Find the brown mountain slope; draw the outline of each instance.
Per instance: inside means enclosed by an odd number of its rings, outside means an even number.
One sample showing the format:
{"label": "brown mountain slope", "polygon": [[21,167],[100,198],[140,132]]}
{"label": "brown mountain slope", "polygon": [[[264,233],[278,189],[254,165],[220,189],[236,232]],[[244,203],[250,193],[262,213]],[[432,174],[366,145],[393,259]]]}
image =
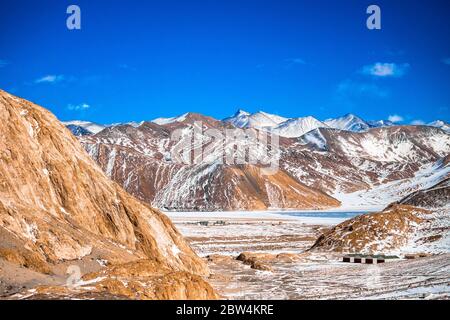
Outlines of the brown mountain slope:
{"label": "brown mountain slope", "polygon": [[[336,207],[340,205],[339,201],[316,189],[307,186],[283,170],[279,170],[273,175],[264,175],[258,164],[235,165],[221,162],[223,153],[216,149],[207,154],[209,160],[197,164],[174,162],[173,153],[178,141],[171,139],[171,134],[176,130],[182,130],[186,137],[197,134],[193,127],[201,121],[204,130],[211,128],[226,130],[231,125],[197,114],[186,114],[181,121],[162,125],[146,122],[136,127],[124,125],[107,128],[96,135],[80,137],[82,143],[90,155],[99,165],[109,177],[120,184],[129,192],[141,200],[161,209],[196,211],[225,210],[308,209],[316,209]],[[249,148],[249,152],[264,153],[264,146],[258,144]],[[205,139],[203,144],[204,150],[218,142]],[[283,137],[279,143],[287,143]]]}
{"label": "brown mountain slope", "polygon": [[413,193],[397,203],[391,204],[383,212],[362,215],[346,221],[333,228],[319,237],[311,250],[319,250],[345,252],[372,253],[400,253],[423,252],[441,253],[449,251],[450,225],[450,179],[446,179],[431,188]]}
{"label": "brown mountain slope", "polygon": [[[157,123],[145,122],[138,125],[123,125],[110,127],[95,135],[79,137],[84,147],[109,177],[121,185],[129,192],[141,200],[156,207],[174,210],[252,210],[264,208],[293,209],[310,209],[336,206],[323,202],[286,201],[280,193],[273,193],[268,197],[265,188],[248,189],[255,202],[245,201],[236,190],[243,186],[237,178],[240,172],[253,177],[254,173],[245,173],[246,169],[232,164],[218,165],[222,156],[218,151],[207,154],[207,162],[181,163],[172,156],[179,140],[170,138],[174,132],[182,132],[182,136],[192,141],[201,136],[198,132],[213,128],[223,133],[229,128],[231,124],[194,113],[189,113],[170,121]],[[313,192],[318,189],[350,206],[386,205],[402,198],[411,192],[429,186],[428,182],[448,177],[448,164],[445,160],[450,151],[450,134],[438,128],[423,126],[395,126],[374,129],[358,133],[326,128],[315,129],[298,138],[280,138],[279,167],[282,175],[287,175],[298,185],[309,188]],[[210,145],[218,145],[216,141],[207,137],[200,143],[198,138],[196,147],[190,146],[192,155],[197,150],[207,150]],[[264,155],[265,147],[257,143],[248,150],[257,155]],[[236,140],[236,146],[241,149],[250,144],[243,138]],[[222,183],[224,178],[233,185]],[[264,180],[263,176],[259,175],[259,181]],[[359,194],[347,196],[355,191]],[[203,130],[198,130],[200,122]]]}
{"label": "brown mountain slope", "polygon": [[[267,210],[273,208],[302,208],[319,209],[339,206],[339,202],[320,191],[305,186],[281,170],[272,175],[264,175],[258,166],[248,165],[240,165],[230,166],[222,165],[210,166],[206,165],[182,168],[174,174],[168,183],[156,195],[156,203],[161,207],[172,210],[182,208],[189,210],[226,210],[230,211],[239,210]],[[192,177],[196,178],[190,183],[178,183],[182,181],[189,181]]]}
{"label": "brown mountain slope", "polygon": [[434,186],[433,187],[415,192],[410,195],[399,201],[399,204],[408,205],[419,207],[425,207],[438,208],[448,206],[450,203],[450,178],[448,178]]}
{"label": "brown mountain slope", "polygon": [[[69,131],[48,111],[34,104],[0,90],[0,237],[13,240],[0,242],[0,258],[43,272],[53,273],[56,264],[69,260],[77,260],[92,256],[112,264],[148,259],[159,269],[168,272],[186,272],[204,275],[208,273],[206,265],[195,254],[169,220],[163,214],[136,200],[125,192],[115,183],[110,181],[90,158]],[[22,250],[14,250],[13,242],[20,245]]]}

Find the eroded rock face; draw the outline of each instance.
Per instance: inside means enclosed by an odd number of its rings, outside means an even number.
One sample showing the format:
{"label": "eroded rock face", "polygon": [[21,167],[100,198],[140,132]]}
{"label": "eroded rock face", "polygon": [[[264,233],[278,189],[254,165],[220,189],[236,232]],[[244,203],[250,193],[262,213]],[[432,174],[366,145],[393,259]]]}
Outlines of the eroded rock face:
{"label": "eroded rock face", "polygon": [[198,275],[181,271],[174,271],[150,260],[141,260],[109,267],[101,271],[86,274],[80,282],[70,286],[61,287],[51,286],[41,286],[15,295],[16,298],[26,297],[28,299],[93,299],[122,299],[145,300],[166,300],[173,299],[177,300],[210,299],[217,299],[218,297],[213,288]]}
{"label": "eroded rock face", "polygon": [[[108,179],[87,154],[73,135],[48,111],[28,101],[18,98],[0,90],[0,233],[13,240],[0,243],[0,257],[26,266],[28,264],[40,271],[48,271],[53,265],[62,261],[80,259],[96,251],[100,258],[106,259],[112,264],[119,264],[144,259],[148,259],[172,272],[185,272],[203,275],[209,274],[206,265],[192,250],[166,216],[129,195],[118,185]],[[21,244],[24,250],[18,251],[13,249],[12,242]],[[17,256],[11,255],[11,250],[15,252]]]}

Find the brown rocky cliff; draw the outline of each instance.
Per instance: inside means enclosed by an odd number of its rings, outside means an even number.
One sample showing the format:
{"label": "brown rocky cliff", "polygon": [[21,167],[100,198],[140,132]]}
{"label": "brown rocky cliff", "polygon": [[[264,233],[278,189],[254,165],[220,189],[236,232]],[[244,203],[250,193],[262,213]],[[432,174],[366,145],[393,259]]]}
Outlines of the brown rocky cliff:
{"label": "brown rocky cliff", "polygon": [[121,263],[141,259],[149,259],[161,266],[175,272],[186,272],[204,275],[208,273],[206,265],[192,250],[166,216],[129,195],[117,184],[109,180],[86,153],[77,140],[50,112],[41,107],[0,90],[0,231],[9,233],[22,242],[25,249],[40,257],[44,263],[51,264],[66,260],[80,259],[95,250],[101,253],[102,257],[114,263]]}

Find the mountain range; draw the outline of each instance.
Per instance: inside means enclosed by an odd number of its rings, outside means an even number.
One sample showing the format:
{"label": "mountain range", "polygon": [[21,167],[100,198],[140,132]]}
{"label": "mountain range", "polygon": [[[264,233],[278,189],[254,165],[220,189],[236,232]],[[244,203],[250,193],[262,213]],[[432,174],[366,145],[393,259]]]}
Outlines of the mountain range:
{"label": "mountain range", "polygon": [[[187,113],[178,117],[162,118],[147,122],[112,125],[97,133],[79,136],[79,140],[91,156],[110,177],[139,199],[161,209],[193,211],[238,210],[320,209],[338,207],[373,207],[380,208],[416,190],[430,186],[443,180],[450,174],[449,158],[450,148],[450,135],[444,122],[436,122],[432,125],[396,125],[387,121],[366,121],[352,114],[322,122],[312,117],[290,119],[262,112],[251,114],[240,110],[232,117],[222,120],[194,113]],[[170,138],[176,132],[182,132],[184,139],[189,139],[203,131],[211,128],[223,131],[232,128],[246,128],[254,132],[274,132],[280,136],[278,153],[279,169],[274,176],[263,175],[261,166],[250,163],[224,164],[221,153],[216,150],[217,145],[213,138],[199,137],[200,145],[191,147],[187,154],[194,154],[197,149],[213,149],[206,162],[193,163],[180,163],[171,158],[178,145]],[[257,143],[248,150],[250,156],[264,154],[266,146]],[[238,147],[248,148],[248,141],[243,139]],[[203,128],[196,128],[201,123]]]}
{"label": "mountain range", "polygon": [[[286,118],[281,116],[260,111],[252,114],[240,109],[233,116],[223,119],[222,121],[230,124],[237,128],[249,128],[270,130],[280,136],[290,138],[299,137],[312,130],[319,128],[332,128],[345,131],[360,132],[366,131],[372,128],[394,126],[397,124],[387,120],[377,120],[367,121],[353,114],[349,114],[336,118],[332,118],[321,121],[312,116],[301,117],[297,118]],[[138,122],[120,123],[108,125],[102,125],[87,121],[80,121],[76,120],[72,121],[63,122],[76,136],[89,135],[95,134],[107,127],[122,125],[130,125],[137,127],[146,121]],[[182,122],[188,113],[176,117],[164,118],[158,118],[150,121],[160,125],[164,125],[176,122]],[[425,125],[443,129],[445,131],[450,131],[450,124],[441,120],[437,120]]]}

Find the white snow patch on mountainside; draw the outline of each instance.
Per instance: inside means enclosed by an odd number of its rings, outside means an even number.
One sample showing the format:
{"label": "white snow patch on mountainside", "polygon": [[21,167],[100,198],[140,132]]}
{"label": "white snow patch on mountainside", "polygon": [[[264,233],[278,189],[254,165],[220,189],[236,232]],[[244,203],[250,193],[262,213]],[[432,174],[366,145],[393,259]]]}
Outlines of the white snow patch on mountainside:
{"label": "white snow patch on mountainside", "polygon": [[364,131],[369,129],[370,128],[369,124],[360,118],[352,114],[347,114],[345,116],[333,119],[329,119],[324,122],[326,124],[330,127],[336,129],[357,132]]}
{"label": "white snow patch on mountainside", "polygon": [[93,122],[85,121],[74,120],[72,121],[61,122],[66,126],[67,126],[71,125],[80,127],[94,134],[96,134],[106,128],[106,126],[98,124]]}
{"label": "white snow patch on mountainside", "polygon": [[379,208],[380,206],[384,207],[393,202],[399,201],[400,200],[409,194],[420,189],[427,189],[437,184],[450,176],[450,164],[444,165],[442,160],[440,160],[433,164],[426,164],[417,172],[413,178],[404,179],[391,182],[372,187],[371,189],[359,191],[352,193],[343,193],[338,191],[332,195],[332,196],[342,202],[342,207],[348,208],[369,207]]}
{"label": "white snow patch on mountainside", "polygon": [[278,115],[266,113],[261,111],[253,114],[239,109],[234,115],[223,120],[224,122],[229,123],[239,128],[256,128],[260,129],[265,128],[275,129],[280,136],[291,138],[298,137],[314,129],[322,127],[355,132],[361,132],[366,131],[372,128],[385,127],[394,125],[395,124],[387,120],[382,120],[366,121],[355,115],[350,114],[337,118],[327,120],[322,122],[311,116],[296,118],[286,118]]}
{"label": "white snow patch on mountainside", "polygon": [[162,125],[168,124],[176,122],[183,122],[188,114],[189,113],[185,113],[185,114],[176,117],[166,118],[158,118],[151,121],[152,122],[157,124]]}
{"label": "white snow patch on mountainside", "polygon": [[448,132],[450,132],[450,124],[441,120],[437,120],[437,121],[432,122],[427,125],[431,126],[436,127]]}
{"label": "white snow patch on mountainside", "polygon": [[227,118],[222,121],[230,123],[239,128],[263,128],[270,127],[268,128],[274,127],[290,119],[276,115],[267,113],[261,111],[253,114],[251,114],[242,110],[238,110],[234,116]]}
{"label": "white snow patch on mountainside", "polygon": [[323,127],[328,127],[326,124],[314,118],[315,117],[308,116],[308,117],[292,119],[286,121],[275,127],[272,132],[281,136],[290,138],[299,137],[307,133],[312,130]]}

